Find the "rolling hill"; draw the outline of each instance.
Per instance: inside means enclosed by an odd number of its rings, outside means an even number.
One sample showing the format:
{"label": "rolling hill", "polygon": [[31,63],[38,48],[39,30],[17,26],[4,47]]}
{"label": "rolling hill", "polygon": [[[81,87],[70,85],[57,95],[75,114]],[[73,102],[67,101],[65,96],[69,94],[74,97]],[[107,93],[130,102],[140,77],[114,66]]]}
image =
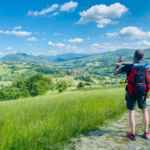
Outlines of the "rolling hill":
{"label": "rolling hill", "polygon": [[[42,70],[42,73],[46,68],[46,72],[53,72],[57,73],[63,72],[67,73],[69,70],[69,72],[73,72],[75,71],[81,73],[79,74],[87,73],[93,75],[111,76],[113,73],[115,63],[120,56],[122,56],[123,60],[128,61],[132,61],[134,50],[128,49],[120,49],[120,50],[105,52],[106,53],[90,54],[85,54],[69,53],[61,55],[51,56],[41,56],[43,55],[35,56],[23,53],[20,53],[7,55],[1,58],[0,61],[2,63],[17,64],[15,63],[21,64],[25,63],[32,67],[28,67],[31,68],[38,68],[38,70]],[[145,49],[145,60],[150,63],[150,49]]]}
{"label": "rolling hill", "polygon": [[[53,56],[39,55],[37,56],[24,53],[9,54],[4,56],[5,57],[0,58],[0,61],[3,62],[23,62],[42,63],[46,63],[53,62],[57,63],[60,62],[82,60],[84,61],[89,60],[93,60],[98,59],[104,61],[110,61],[110,58],[115,58],[119,56],[123,56],[124,59],[128,59],[132,58],[134,50],[130,49],[121,49],[114,51],[110,51],[101,53],[91,54],[73,53],[69,53]],[[145,55],[146,59],[150,59],[150,49],[145,49]]]}

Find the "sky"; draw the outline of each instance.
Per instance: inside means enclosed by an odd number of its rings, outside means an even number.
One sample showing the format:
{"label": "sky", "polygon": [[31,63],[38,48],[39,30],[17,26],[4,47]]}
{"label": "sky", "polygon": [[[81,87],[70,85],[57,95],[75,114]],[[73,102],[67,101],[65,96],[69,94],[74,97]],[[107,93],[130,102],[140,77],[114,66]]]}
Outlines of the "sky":
{"label": "sky", "polygon": [[141,49],[150,47],[150,2],[146,0],[74,0],[29,0],[31,1],[23,0],[1,0],[0,11],[0,56],[15,53],[26,53],[36,55],[54,55],[68,53],[100,53],[106,51],[110,51],[123,48],[129,48],[133,49],[137,48],[141,48]]}

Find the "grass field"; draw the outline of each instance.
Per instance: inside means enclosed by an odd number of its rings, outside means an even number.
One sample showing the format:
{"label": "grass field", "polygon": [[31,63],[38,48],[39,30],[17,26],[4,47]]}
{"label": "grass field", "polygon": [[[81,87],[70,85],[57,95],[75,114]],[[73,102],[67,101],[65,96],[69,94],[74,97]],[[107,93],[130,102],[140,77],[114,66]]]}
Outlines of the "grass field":
{"label": "grass field", "polygon": [[22,99],[14,101],[8,101],[0,103],[0,150],[59,150],[63,150],[63,144],[69,141],[70,138],[78,135],[89,130],[94,129],[100,125],[102,125],[106,119],[113,119],[120,115],[124,112],[123,95],[124,93],[122,89],[110,89],[100,90],[93,90],[66,92],[59,94],[48,95],[32,98]]}

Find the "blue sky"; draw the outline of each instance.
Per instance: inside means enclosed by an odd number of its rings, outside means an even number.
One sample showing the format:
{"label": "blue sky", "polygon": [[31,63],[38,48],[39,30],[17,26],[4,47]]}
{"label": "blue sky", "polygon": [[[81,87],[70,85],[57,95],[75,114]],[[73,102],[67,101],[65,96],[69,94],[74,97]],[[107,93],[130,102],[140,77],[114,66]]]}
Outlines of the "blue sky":
{"label": "blue sky", "polygon": [[146,48],[150,47],[150,3],[146,0],[122,0],[118,1],[114,0],[87,0],[89,1],[81,0],[31,0],[28,2],[25,0],[12,0],[14,1],[6,0],[2,0],[0,7],[0,55],[2,56],[6,54],[20,52],[24,52],[36,55],[42,54],[47,55],[53,55],[65,53],[97,53],[105,51],[109,51],[122,48]]}

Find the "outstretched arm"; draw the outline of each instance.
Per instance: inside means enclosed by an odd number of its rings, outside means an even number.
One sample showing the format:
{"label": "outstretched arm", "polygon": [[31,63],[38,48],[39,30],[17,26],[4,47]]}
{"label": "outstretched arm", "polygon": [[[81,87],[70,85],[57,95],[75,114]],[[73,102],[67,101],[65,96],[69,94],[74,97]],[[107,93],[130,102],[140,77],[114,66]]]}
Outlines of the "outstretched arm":
{"label": "outstretched arm", "polygon": [[121,72],[122,65],[118,63],[117,63],[114,71],[114,75],[120,74]]}
{"label": "outstretched arm", "polygon": [[131,62],[118,62],[120,63],[116,63],[116,65],[114,73],[116,76],[118,74],[127,72],[128,68],[128,66],[132,64]]}

